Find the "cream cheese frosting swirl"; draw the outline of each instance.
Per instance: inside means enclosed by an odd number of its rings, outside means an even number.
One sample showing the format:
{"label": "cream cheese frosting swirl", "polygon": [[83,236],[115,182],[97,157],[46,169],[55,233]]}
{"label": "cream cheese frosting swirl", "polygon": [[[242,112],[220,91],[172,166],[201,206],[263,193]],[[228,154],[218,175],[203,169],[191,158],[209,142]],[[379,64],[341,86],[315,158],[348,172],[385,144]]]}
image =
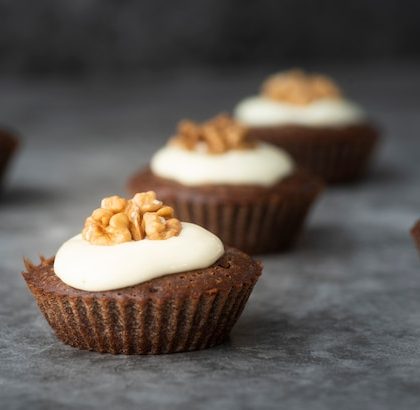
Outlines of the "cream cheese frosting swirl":
{"label": "cream cheese frosting swirl", "polygon": [[270,99],[263,96],[253,96],[245,99],[238,104],[234,111],[236,119],[246,125],[253,127],[275,126],[286,125],[300,125],[317,127],[326,126],[341,126],[363,122],[366,116],[361,107],[350,101],[345,99],[329,98],[325,98],[314,101],[306,105],[297,105],[285,102]]}
{"label": "cream cheese frosting swirl", "polygon": [[223,255],[224,247],[220,239],[216,236],[198,225],[182,222],[182,229],[179,235],[163,240],[156,240],[144,239],[137,241],[131,241],[108,246],[94,245],[82,238],[81,234],[70,239],[61,246],[56,255],[54,265],[54,270],[56,274],[64,283],[77,289],[88,291],[104,291],[118,289],[139,284],[161,276],[209,267]]}
{"label": "cream cheese frosting swirl", "polygon": [[307,73],[299,69],[293,69],[272,75],[264,81],[260,95],[247,98],[238,104],[235,110],[235,118],[247,126],[256,127],[265,127],[287,125],[299,125],[315,127],[328,126],[341,126],[360,122],[364,120],[365,114],[361,108],[344,97],[338,85],[330,77],[315,73]]}
{"label": "cream cheese frosting swirl", "polygon": [[176,145],[169,144],[158,151],[153,157],[151,163],[151,168],[154,174],[161,177],[174,180],[184,185],[195,186],[206,184],[225,184],[270,186],[290,174],[294,168],[293,161],[287,153],[271,145],[259,142],[254,148],[239,150],[231,150],[216,155],[198,150],[187,150]]}
{"label": "cream cheese frosting swirl", "polygon": [[259,143],[248,138],[249,134],[247,127],[225,114],[221,114],[203,123],[197,123],[190,120],[181,121],[178,126],[177,133],[166,146],[159,150],[153,157],[151,161],[151,169],[154,174],[160,177],[173,180],[188,186],[198,186],[207,184],[232,185],[249,185],[270,186],[287,176],[293,171],[294,165],[290,156],[281,149],[265,143]]}

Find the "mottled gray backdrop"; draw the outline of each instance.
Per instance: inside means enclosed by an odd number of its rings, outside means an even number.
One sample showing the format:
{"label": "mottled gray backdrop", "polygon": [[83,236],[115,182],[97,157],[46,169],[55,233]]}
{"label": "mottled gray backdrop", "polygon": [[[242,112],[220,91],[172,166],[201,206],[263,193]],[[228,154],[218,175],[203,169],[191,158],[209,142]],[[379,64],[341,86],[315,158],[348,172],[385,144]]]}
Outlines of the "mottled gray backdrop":
{"label": "mottled gray backdrop", "polygon": [[118,73],[122,71],[170,68],[188,65],[219,65],[268,64],[279,65],[292,63],[297,64],[315,60],[352,61],[406,59],[419,58],[420,25],[418,21],[420,2],[413,0],[356,0],[348,1],[326,0],[180,0],[176,1],[160,0],[147,1],[141,0],[0,0],[0,72],[37,73],[68,73],[105,72]]}

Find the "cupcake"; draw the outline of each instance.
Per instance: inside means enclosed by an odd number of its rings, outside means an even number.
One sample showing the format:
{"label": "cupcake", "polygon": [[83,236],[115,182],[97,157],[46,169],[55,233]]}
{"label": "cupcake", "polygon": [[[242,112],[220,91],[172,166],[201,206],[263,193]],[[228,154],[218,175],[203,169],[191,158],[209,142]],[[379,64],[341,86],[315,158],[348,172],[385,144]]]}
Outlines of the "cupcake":
{"label": "cupcake", "polygon": [[154,192],[137,193],[130,201],[117,196],[103,199],[100,207],[87,218],[82,233],[62,244],[54,258],[42,258],[38,265],[25,261],[26,270],[23,276],[41,311],[59,339],[69,345],[82,349],[117,354],[159,354],[195,350],[211,347],[224,341],[240,315],[253,288],[261,273],[262,265],[235,248],[225,248],[219,238],[198,225],[180,221],[174,217],[173,209],[157,199]]}
{"label": "cupcake", "polygon": [[274,144],[288,151],[300,165],[313,171],[329,183],[335,183],[355,181],[364,175],[378,140],[378,131],[359,106],[345,98],[336,84],[328,77],[316,74],[307,74],[299,70],[292,70],[271,76],[263,83],[261,95],[246,98],[235,107],[235,118],[248,126],[252,137]]}
{"label": "cupcake", "polygon": [[4,129],[0,129],[0,185],[6,173],[7,168],[14,153],[18,145],[18,139],[10,132]]}
{"label": "cupcake", "polygon": [[128,190],[132,193],[154,189],[160,198],[174,208],[181,219],[201,225],[222,239],[224,243],[252,254],[281,251],[290,248],[296,241],[309,210],[322,188],[322,184],[318,178],[295,167],[293,160],[286,152],[270,144],[251,141],[246,128],[228,116],[222,115],[201,124],[186,120],[179,124],[176,135],[161,149],[153,156],[150,166],[137,172],[128,182]]}
{"label": "cupcake", "polygon": [[412,228],[411,231],[410,231],[413,238],[416,246],[420,253],[420,220],[418,220]]}

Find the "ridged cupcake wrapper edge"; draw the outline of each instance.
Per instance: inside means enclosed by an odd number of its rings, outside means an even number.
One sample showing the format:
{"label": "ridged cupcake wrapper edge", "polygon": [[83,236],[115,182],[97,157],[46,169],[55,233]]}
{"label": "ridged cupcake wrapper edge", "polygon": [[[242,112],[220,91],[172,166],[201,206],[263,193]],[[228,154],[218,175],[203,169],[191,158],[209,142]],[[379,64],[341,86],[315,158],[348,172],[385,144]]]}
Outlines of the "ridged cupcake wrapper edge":
{"label": "ridged cupcake wrapper edge", "polygon": [[301,166],[307,168],[331,183],[348,182],[354,181],[362,177],[366,172],[371,158],[375,150],[378,141],[378,137],[374,135],[366,135],[365,138],[358,138],[342,141],[338,139],[334,142],[330,138],[323,140],[319,136],[312,141],[295,139],[294,141],[288,138],[263,137],[263,133],[261,132],[261,139],[278,146],[289,152]]}
{"label": "ridged cupcake wrapper edge", "polygon": [[196,223],[211,231],[221,239],[224,243],[238,248],[247,253],[256,254],[267,253],[285,250],[293,246],[301,231],[307,215],[318,193],[317,191],[307,194],[279,197],[275,196],[257,203],[244,204],[208,202],[204,200],[180,198],[172,202],[170,198],[162,198],[173,206],[176,214],[180,220]]}
{"label": "ridged cupcake wrapper edge", "polygon": [[216,289],[204,292],[197,296],[191,297],[185,294],[181,297],[153,298],[139,301],[132,298],[112,298],[90,296],[70,296],[43,291],[28,284],[40,309],[59,339],[67,344],[80,349],[97,351],[102,353],[125,354],[158,354],[179,352],[203,349],[222,343],[227,337],[242,312],[257,280],[227,289]]}

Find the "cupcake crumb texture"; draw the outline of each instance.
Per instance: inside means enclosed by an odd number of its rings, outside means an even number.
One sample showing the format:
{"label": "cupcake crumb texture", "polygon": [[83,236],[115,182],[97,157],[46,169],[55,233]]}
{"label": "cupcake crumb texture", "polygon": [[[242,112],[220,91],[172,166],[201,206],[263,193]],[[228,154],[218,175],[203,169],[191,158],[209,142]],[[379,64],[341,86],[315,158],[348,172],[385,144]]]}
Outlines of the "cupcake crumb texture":
{"label": "cupcake crumb texture", "polygon": [[156,198],[156,194],[152,191],[135,194],[133,198],[128,200],[118,196],[113,196],[105,198],[101,201],[101,207],[97,209],[86,219],[82,233],[83,238],[92,244],[97,245],[112,245],[125,242],[143,240],[141,239],[161,240],[168,239],[179,234],[181,230],[181,224],[179,220],[174,217],[174,210]]}
{"label": "cupcake crumb texture", "polygon": [[244,126],[226,114],[221,114],[201,124],[188,120],[183,120],[178,125],[176,136],[170,142],[180,145],[188,150],[198,150],[203,149],[205,152],[213,154],[220,154],[233,149],[248,149],[253,147],[255,144],[248,140],[248,129]]}
{"label": "cupcake crumb texture", "polygon": [[263,84],[262,89],[262,95],[270,99],[280,101],[287,102],[296,105],[306,105],[323,98],[341,98],[342,94],[336,83],[330,78],[326,76],[318,74],[308,74],[299,69],[294,69],[270,76]]}

